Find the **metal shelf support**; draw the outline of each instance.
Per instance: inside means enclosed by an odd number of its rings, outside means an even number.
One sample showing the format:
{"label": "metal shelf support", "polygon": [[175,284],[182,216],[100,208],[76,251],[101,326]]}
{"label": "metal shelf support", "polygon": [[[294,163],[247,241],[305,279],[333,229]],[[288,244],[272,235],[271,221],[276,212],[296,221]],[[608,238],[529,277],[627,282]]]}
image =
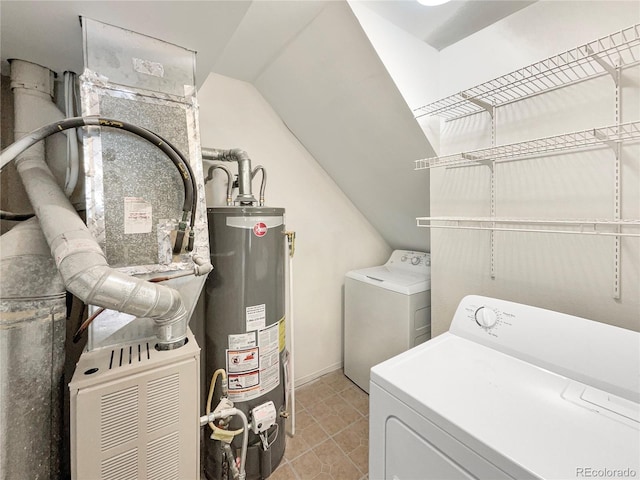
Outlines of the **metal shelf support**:
{"label": "metal shelf support", "polygon": [[618,85],[618,77],[617,68],[611,65],[594,52],[590,45],[586,45],[585,48],[586,54],[590,57],[603,68],[606,72],[610,74],[617,87]]}
{"label": "metal shelf support", "polygon": [[460,96],[464,99],[478,106],[489,113],[493,119],[494,113],[495,108],[493,104],[474,97],[464,92],[460,92]]}

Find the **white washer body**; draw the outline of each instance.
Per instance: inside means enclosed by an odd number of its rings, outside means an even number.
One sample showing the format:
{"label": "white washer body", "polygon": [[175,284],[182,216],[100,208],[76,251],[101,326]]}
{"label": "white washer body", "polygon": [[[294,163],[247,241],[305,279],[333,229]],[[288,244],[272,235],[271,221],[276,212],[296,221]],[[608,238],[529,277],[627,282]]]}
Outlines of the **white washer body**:
{"label": "white washer body", "polygon": [[449,332],[374,367],[371,372],[370,411],[370,478],[399,480],[420,479],[521,479],[638,478],[640,470],[640,333],[559,313],[485,297],[467,296],[460,303]]}
{"label": "white washer body", "polygon": [[344,373],[364,391],[369,391],[369,372],[371,367],[425,341],[430,338],[430,285],[429,254],[419,252],[395,250],[385,265],[347,272],[345,280],[344,361]]}

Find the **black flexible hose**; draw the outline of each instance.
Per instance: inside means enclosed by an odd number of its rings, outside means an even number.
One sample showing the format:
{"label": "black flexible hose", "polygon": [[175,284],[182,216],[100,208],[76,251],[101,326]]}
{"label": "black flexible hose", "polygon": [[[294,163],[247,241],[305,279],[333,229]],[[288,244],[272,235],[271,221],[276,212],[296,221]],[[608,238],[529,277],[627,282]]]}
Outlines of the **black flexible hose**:
{"label": "black flexible hose", "polygon": [[[195,176],[192,168],[186,157],[182,153],[179,149],[178,149],[170,142],[159,135],[155,134],[160,138],[180,156],[189,173],[191,181],[192,188],[194,192],[191,209],[190,228],[187,251],[192,251],[194,246],[194,239],[195,231],[194,227],[196,215],[197,203],[197,185]],[[179,249],[177,252],[174,248],[174,253],[179,253]],[[178,242],[176,242],[176,247],[178,246]],[[181,246],[182,241],[181,239],[180,244]]]}
{"label": "black flexible hose", "polygon": [[[195,216],[195,210],[197,194],[192,170],[184,155],[163,138],[148,130],[122,121],[98,117],[72,117],[46,125],[30,133],[2,151],[2,165],[6,164],[3,158],[7,155],[11,157],[9,162],[34,144],[55,133],[84,126],[94,126],[115,128],[128,131],[144,139],[153,144],[169,157],[178,170],[183,181],[185,196],[183,206],[183,224],[190,212],[193,223]],[[174,252],[178,246],[178,239],[177,239]],[[184,237],[184,229],[182,231],[180,237]],[[180,249],[182,241],[179,242]]]}
{"label": "black flexible hose", "polygon": [[33,217],[36,214],[32,213],[17,213],[1,210],[0,211],[0,219],[4,220],[15,221],[23,221]]}

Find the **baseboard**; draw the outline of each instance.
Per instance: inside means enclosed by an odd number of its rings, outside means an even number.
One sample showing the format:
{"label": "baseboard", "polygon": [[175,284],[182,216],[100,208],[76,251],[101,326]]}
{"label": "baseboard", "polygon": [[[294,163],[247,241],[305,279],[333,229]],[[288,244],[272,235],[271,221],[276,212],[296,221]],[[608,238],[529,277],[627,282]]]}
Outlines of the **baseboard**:
{"label": "baseboard", "polygon": [[327,367],[323,369],[308,375],[306,375],[300,378],[296,379],[295,387],[298,388],[319,378],[322,376],[332,372],[338,370],[342,369],[344,363],[338,362],[334,364]]}

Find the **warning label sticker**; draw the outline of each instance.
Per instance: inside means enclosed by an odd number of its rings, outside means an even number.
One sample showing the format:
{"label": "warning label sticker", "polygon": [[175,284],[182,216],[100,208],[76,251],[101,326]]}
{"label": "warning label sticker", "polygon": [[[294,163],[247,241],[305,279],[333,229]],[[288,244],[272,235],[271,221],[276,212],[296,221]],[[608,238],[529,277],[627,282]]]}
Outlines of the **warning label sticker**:
{"label": "warning label sticker", "polygon": [[[251,400],[259,397],[277,387],[280,383],[280,353],[281,333],[283,320],[257,331],[257,346],[241,349],[227,349],[227,367],[229,387],[229,399],[234,402]],[[242,336],[247,334],[228,336],[231,343],[231,337],[240,342]],[[249,334],[255,335],[256,331]],[[249,341],[247,336],[244,341]]]}
{"label": "warning label sticker", "polygon": [[246,331],[251,331],[260,330],[265,328],[266,320],[266,304],[257,305],[246,307]]}
{"label": "warning label sticker", "polygon": [[249,372],[251,373],[239,374],[232,374],[228,375],[228,380],[229,398],[233,397],[232,401],[247,400],[254,398],[260,395],[258,391],[259,381],[259,372]]}
{"label": "warning label sticker", "polygon": [[270,391],[279,385],[279,369],[280,365],[279,356],[279,322],[258,332],[258,344],[260,348],[260,362],[261,384],[261,393],[265,393]]}
{"label": "warning label sticker", "polygon": [[259,367],[259,351],[258,347],[242,350],[227,350],[227,371],[229,374],[233,373],[257,371]]}

